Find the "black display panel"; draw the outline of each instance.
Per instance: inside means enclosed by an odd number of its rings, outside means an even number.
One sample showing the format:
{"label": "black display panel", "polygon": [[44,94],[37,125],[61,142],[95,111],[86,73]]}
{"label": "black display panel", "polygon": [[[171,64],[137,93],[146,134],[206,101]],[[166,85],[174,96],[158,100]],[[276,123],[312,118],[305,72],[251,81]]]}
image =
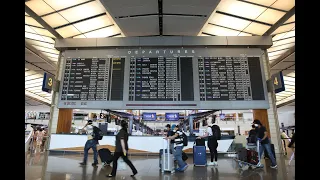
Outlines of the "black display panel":
{"label": "black display panel", "polygon": [[201,101],[232,101],[243,100],[247,101],[254,100],[265,100],[263,87],[262,76],[259,57],[205,57],[201,58],[198,58],[199,70],[199,76],[200,98]]}
{"label": "black display panel", "polygon": [[125,58],[112,58],[112,74],[110,74],[111,78],[109,79],[112,79],[110,89],[111,87],[111,99],[109,100],[122,100],[123,98],[123,94],[124,70]]}
{"label": "black display panel", "polygon": [[263,84],[262,78],[262,74],[261,70],[260,61],[259,57],[248,57],[248,61],[250,76],[251,85],[252,89],[252,99],[255,100],[265,100]]}
{"label": "black display panel", "polygon": [[[194,101],[193,84],[192,57],[131,57],[130,60],[129,100],[130,101]],[[184,66],[185,70],[181,70]]]}
{"label": "black display panel", "polygon": [[61,95],[61,100],[70,100],[93,101],[123,100],[122,93],[123,95],[123,90],[124,62],[124,58],[67,58],[66,61],[65,71],[64,73],[62,90]]}

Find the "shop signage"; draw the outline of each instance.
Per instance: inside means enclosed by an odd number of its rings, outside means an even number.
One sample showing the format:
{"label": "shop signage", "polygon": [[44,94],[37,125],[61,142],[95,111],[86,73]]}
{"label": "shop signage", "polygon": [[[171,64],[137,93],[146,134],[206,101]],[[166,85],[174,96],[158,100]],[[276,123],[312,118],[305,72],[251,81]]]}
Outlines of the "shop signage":
{"label": "shop signage", "polygon": [[157,118],[156,113],[143,113],[143,120],[150,121],[155,121]]}
{"label": "shop signage", "polygon": [[166,113],[165,116],[166,120],[169,121],[178,121],[179,119],[179,113]]}

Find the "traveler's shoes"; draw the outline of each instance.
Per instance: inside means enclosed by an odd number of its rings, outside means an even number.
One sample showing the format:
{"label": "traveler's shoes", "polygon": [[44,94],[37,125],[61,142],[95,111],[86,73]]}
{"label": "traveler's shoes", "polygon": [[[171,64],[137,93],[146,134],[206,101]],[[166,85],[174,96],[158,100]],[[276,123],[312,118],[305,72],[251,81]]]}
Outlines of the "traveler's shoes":
{"label": "traveler's shoes", "polygon": [[116,177],[114,175],[110,174],[109,173],[106,177],[112,178],[110,177]]}
{"label": "traveler's shoes", "polygon": [[79,165],[85,166],[87,164],[83,162],[82,162],[78,164],[81,164]]}
{"label": "traveler's shoes", "polygon": [[275,166],[270,166],[271,168],[276,169],[277,167],[277,165],[273,165]]}
{"label": "traveler's shoes", "polygon": [[182,171],[180,168],[176,168],[175,171],[179,172],[183,172]]}
{"label": "traveler's shoes", "polygon": [[92,163],[92,166],[97,166],[99,164],[97,163]]}
{"label": "traveler's shoes", "polygon": [[104,162],[103,165],[103,167],[108,166],[110,166],[110,164],[106,162]]}
{"label": "traveler's shoes", "polygon": [[139,172],[136,172],[131,175],[129,176],[133,177]]}
{"label": "traveler's shoes", "polygon": [[258,168],[263,168],[265,166],[259,162],[256,166]]}
{"label": "traveler's shoes", "polygon": [[187,163],[185,166],[181,168],[181,171],[185,171],[188,167]]}
{"label": "traveler's shoes", "polygon": [[217,162],[213,162],[213,166],[218,166],[218,163]]}
{"label": "traveler's shoes", "polygon": [[210,166],[214,166],[216,164],[213,162],[208,162],[207,165]]}

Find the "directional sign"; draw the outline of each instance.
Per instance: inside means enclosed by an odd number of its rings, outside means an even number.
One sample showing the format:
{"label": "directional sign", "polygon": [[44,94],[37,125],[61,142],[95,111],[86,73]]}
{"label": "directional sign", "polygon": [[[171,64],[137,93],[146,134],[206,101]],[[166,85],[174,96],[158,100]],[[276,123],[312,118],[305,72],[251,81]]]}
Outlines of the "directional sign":
{"label": "directional sign", "polygon": [[273,84],[275,91],[275,93],[278,93],[282,91],[285,91],[285,86],[283,78],[283,75],[281,71],[277,73],[272,75],[271,80]]}
{"label": "directional sign", "polygon": [[44,91],[50,93],[51,93],[51,91],[53,87],[54,80],[54,76],[45,72],[44,75],[42,87],[42,91]]}

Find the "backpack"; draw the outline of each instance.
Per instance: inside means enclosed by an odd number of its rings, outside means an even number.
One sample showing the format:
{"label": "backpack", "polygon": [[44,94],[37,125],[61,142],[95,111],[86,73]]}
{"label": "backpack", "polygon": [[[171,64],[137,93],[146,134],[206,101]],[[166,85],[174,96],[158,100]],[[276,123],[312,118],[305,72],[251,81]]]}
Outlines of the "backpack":
{"label": "backpack", "polygon": [[187,135],[183,132],[182,132],[183,146],[188,146],[188,139]]}
{"label": "backpack", "polygon": [[257,132],[254,130],[250,130],[248,139],[248,143],[257,143]]}
{"label": "backpack", "polygon": [[212,128],[213,136],[214,137],[218,140],[222,139],[221,138],[221,132],[220,127],[216,125],[212,125],[211,130]]}
{"label": "backpack", "polygon": [[94,140],[102,140],[104,134],[103,133],[101,130],[102,129],[97,128],[99,127],[93,126],[93,131],[92,136]]}

